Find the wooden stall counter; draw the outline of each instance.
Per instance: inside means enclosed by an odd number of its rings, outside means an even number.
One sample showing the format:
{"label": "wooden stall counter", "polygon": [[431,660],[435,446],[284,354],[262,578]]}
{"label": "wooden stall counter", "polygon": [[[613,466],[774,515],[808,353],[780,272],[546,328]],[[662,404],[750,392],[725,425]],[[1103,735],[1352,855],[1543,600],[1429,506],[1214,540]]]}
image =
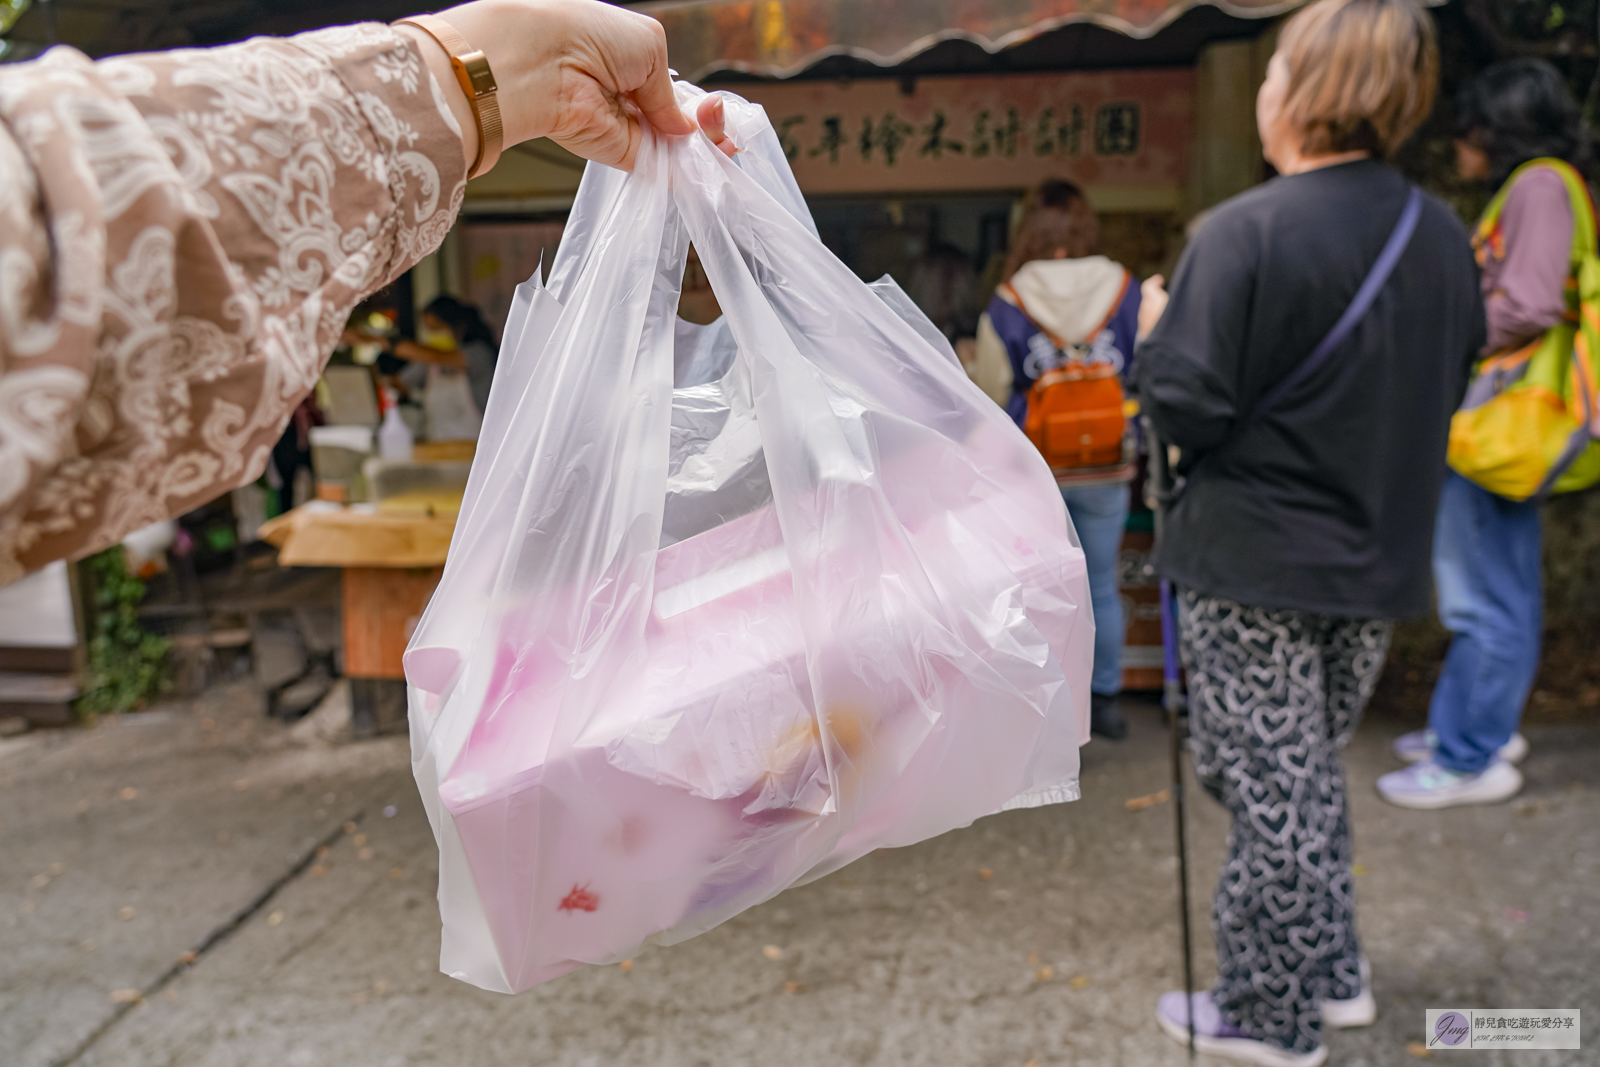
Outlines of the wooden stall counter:
{"label": "wooden stall counter", "polygon": [[358,736],[404,731],[407,720],[402,657],[410,636],[440,578],[455,523],[455,514],[389,513],[313,501],[262,525],[259,536],[279,549],[279,565],[341,568],[345,675],[351,680],[352,730]]}

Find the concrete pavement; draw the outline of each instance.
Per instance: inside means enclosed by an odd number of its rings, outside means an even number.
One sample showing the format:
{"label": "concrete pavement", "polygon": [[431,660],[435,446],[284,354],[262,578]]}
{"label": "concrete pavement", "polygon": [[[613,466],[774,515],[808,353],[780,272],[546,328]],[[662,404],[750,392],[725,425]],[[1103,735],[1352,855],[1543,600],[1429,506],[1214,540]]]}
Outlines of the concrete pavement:
{"label": "concrete pavement", "polygon": [[[644,953],[628,967],[587,968],[514,998],[481,992],[437,974],[436,853],[399,738],[331,748],[288,748],[248,688],[236,687],[90,729],[0,742],[0,1063],[8,1067],[407,1067],[414,1065],[659,1065],[663,1067],[871,1065],[1178,1067],[1185,1057],[1151,1022],[1153,998],[1180,983],[1170,802],[1130,811],[1125,804],[1165,786],[1165,742],[1154,706],[1133,707],[1134,735],[1121,746],[1097,741],[1085,750],[1082,802],[1004,814],[911,848],[877,853],[817,883],[791,891],[691,942]],[[1395,766],[1385,747],[1403,723],[1367,722],[1350,750],[1361,918],[1381,1011],[1375,1027],[1330,1035],[1331,1064],[1409,1064],[1426,1007],[1583,1007],[1586,1052],[1463,1053],[1447,1062],[1531,1067],[1600,1062],[1600,727],[1533,727],[1527,792],[1514,804],[1436,813],[1397,812],[1375,798],[1372,779]],[[1202,797],[1190,806],[1201,983],[1212,963],[1206,911],[1226,829],[1222,811]],[[216,937],[190,964],[173,964]]]}

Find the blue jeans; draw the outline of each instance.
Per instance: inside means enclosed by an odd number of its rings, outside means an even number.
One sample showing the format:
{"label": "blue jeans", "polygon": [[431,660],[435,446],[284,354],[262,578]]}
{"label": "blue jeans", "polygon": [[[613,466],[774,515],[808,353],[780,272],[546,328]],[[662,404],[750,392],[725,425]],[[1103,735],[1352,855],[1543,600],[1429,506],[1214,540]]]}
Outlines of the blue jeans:
{"label": "blue jeans", "polygon": [[1121,654],[1125,633],[1118,578],[1121,543],[1129,512],[1130,490],[1126,483],[1112,485],[1062,488],[1061,493],[1085,553],[1094,620],[1096,626],[1091,692],[1103,695],[1117,695],[1122,689]]}
{"label": "blue jeans", "polygon": [[1541,524],[1537,503],[1515,503],[1487,491],[1450,471],[1443,487],[1436,523],[1433,564],[1441,621],[1454,635],[1430,704],[1430,726],[1440,737],[1436,761],[1449,770],[1466,773],[1480,773],[1515,732],[1538,665],[1542,632]]}

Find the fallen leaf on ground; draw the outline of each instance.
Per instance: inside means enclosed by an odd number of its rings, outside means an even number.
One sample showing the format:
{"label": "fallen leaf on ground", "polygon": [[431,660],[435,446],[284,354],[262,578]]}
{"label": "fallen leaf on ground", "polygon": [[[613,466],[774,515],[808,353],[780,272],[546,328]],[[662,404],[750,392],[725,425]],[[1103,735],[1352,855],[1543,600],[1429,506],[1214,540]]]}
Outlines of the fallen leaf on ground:
{"label": "fallen leaf on ground", "polygon": [[1041,982],[1049,980],[1055,976],[1055,967],[1046,965],[1036,968],[1034,975],[1035,980]]}
{"label": "fallen leaf on ground", "polygon": [[138,794],[138,789],[131,787],[125,787],[120,790],[119,795],[122,800],[129,801],[135,799]]}
{"label": "fallen leaf on ground", "polygon": [[784,983],[784,992],[787,994],[794,994],[802,992],[805,988],[804,983],[796,981],[789,981]]}
{"label": "fallen leaf on ground", "polygon": [[1125,802],[1125,808],[1130,811],[1142,810],[1170,800],[1170,789],[1163,789],[1158,792],[1130,799]]}
{"label": "fallen leaf on ground", "polygon": [[354,846],[358,848],[365,846],[367,843],[367,835],[363,833],[357,833],[352,840]]}
{"label": "fallen leaf on ground", "polygon": [[326,845],[320,845],[315,849],[315,854],[318,859],[327,856],[330,850]]}
{"label": "fallen leaf on ground", "polygon": [[1030,953],[1027,958],[1027,963],[1032,966],[1037,966],[1040,962],[1039,957],[1035,954]]}
{"label": "fallen leaf on ground", "polygon": [[248,789],[250,784],[249,780],[245,778],[241,778],[234,781],[233,786],[236,791],[244,791]]}
{"label": "fallen leaf on ground", "polygon": [[40,873],[29,880],[29,887],[36,889],[41,889],[48,885],[52,879],[48,874]]}
{"label": "fallen leaf on ground", "polygon": [[381,995],[385,994],[389,988],[386,981],[380,980],[375,982],[373,989],[374,993]]}
{"label": "fallen leaf on ground", "polygon": [[1089,976],[1079,975],[1073,977],[1070,981],[1071,988],[1078,991],[1088,987],[1090,980]]}
{"label": "fallen leaf on ground", "polygon": [[994,873],[992,869],[986,867],[978,870],[977,875],[980,880],[989,880],[993,878]]}
{"label": "fallen leaf on ground", "polygon": [[627,959],[619,963],[619,969],[624,973],[632,972],[633,964],[633,959]]}
{"label": "fallen leaf on ground", "polygon": [[309,872],[312,878],[318,878],[327,874],[329,868],[325,865],[321,864],[316,864],[311,867]]}
{"label": "fallen leaf on ground", "polygon": [[274,927],[282,923],[285,917],[285,913],[281,909],[273,912],[267,917],[267,925]]}
{"label": "fallen leaf on ground", "polygon": [[1433,1057],[1433,1052],[1422,1043],[1417,1041],[1409,1041],[1406,1045],[1406,1051],[1414,1057],[1427,1059]]}
{"label": "fallen leaf on ground", "polygon": [[57,862],[49,865],[45,873],[54,878],[64,873],[64,864]]}
{"label": "fallen leaf on ground", "polygon": [[144,999],[138,989],[118,989],[110,992],[110,998],[113,1003],[139,1003]]}
{"label": "fallen leaf on ground", "polygon": [[1030,1059],[1023,1067],[1039,1067],[1039,1061],[1036,1059]]}
{"label": "fallen leaf on ground", "polygon": [[763,955],[769,960],[778,960],[782,958],[783,951],[780,947],[773,945],[766,945],[762,950]]}
{"label": "fallen leaf on ground", "polygon": [[389,877],[393,880],[398,880],[402,878],[404,873],[401,867],[396,866],[390,868],[388,872]]}
{"label": "fallen leaf on ground", "polygon": [[124,906],[117,912],[117,918],[121,921],[128,921],[134,918],[136,914],[135,909],[130,906]]}
{"label": "fallen leaf on ground", "polygon": [[341,828],[346,835],[350,835],[356,833],[357,829],[357,824],[352,821],[346,821]]}
{"label": "fallen leaf on ground", "polygon": [[198,959],[198,954],[192,950],[187,950],[179,955],[177,962],[188,965],[194,964]]}
{"label": "fallen leaf on ground", "polygon": [[374,850],[369,847],[358,850],[357,856],[358,860],[364,861],[369,860],[374,857]]}
{"label": "fallen leaf on ground", "polygon": [[1355,876],[1364,876],[1367,872],[1367,867],[1363,864],[1355,864],[1352,868],[1352,874]]}

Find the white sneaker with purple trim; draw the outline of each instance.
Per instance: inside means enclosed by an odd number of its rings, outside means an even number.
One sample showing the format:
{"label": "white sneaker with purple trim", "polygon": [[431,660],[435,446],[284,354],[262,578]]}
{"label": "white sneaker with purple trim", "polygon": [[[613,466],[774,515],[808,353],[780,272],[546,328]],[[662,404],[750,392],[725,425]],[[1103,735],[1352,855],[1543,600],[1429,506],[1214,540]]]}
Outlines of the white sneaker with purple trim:
{"label": "white sneaker with purple trim", "polygon": [[[1326,1061],[1329,1053],[1325,1044],[1305,1053],[1296,1053],[1264,1041],[1249,1037],[1223,1020],[1210,991],[1192,993],[1195,1027],[1195,1046],[1197,1051],[1262,1067],[1318,1067]],[[1189,1016],[1185,995],[1178,991],[1164,994],[1159,998],[1156,1013],[1157,1022],[1166,1034],[1181,1044],[1187,1045]]]}
{"label": "white sneaker with purple trim", "polygon": [[1432,810],[1464,805],[1497,803],[1508,799],[1520,791],[1524,780],[1519,771],[1507,761],[1497,758],[1479,774],[1466,774],[1445,769],[1430,759],[1380,777],[1376,784],[1380,796],[1391,804],[1411,809]]}

